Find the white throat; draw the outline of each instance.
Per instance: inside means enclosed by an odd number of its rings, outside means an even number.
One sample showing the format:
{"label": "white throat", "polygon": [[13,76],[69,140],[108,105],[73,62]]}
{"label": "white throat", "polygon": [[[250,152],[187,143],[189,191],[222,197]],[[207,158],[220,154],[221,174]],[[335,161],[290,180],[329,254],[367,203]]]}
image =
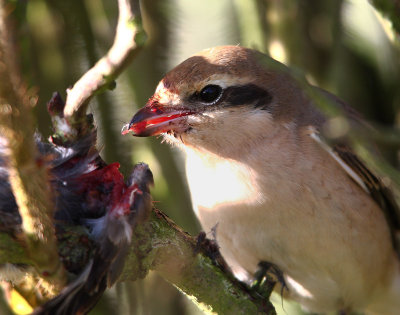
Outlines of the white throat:
{"label": "white throat", "polygon": [[191,193],[192,201],[196,213],[198,216],[198,207],[212,211],[221,206],[227,206],[238,203],[251,205],[258,203],[262,203],[262,196],[258,191],[257,184],[254,171],[250,167],[239,162],[218,157],[212,153],[204,154],[200,154],[196,149],[186,149],[186,174]]}

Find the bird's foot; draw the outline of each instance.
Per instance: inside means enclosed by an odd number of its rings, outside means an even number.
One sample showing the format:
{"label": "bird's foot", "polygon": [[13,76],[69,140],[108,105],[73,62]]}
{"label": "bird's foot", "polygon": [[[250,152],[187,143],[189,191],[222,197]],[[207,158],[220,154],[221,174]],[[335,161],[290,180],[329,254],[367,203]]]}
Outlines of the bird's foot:
{"label": "bird's foot", "polygon": [[288,290],[283,276],[283,272],[274,264],[265,261],[261,261],[258,265],[259,267],[254,276],[255,278],[251,286],[252,289],[267,298],[269,298],[276,284],[279,283],[281,286],[281,294],[283,297],[283,290],[286,289]]}

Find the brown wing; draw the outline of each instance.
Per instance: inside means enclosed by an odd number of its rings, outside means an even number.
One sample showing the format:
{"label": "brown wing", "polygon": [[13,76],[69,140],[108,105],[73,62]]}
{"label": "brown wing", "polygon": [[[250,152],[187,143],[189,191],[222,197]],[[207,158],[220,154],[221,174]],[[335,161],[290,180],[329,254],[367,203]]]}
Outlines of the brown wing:
{"label": "brown wing", "polygon": [[400,209],[391,190],[383,183],[381,179],[374,174],[358,157],[347,145],[339,144],[331,146],[324,141],[316,130],[312,128],[310,135],[316,142],[332,156],[353,180],[363,188],[380,207],[384,213],[386,219],[390,228],[393,245],[400,257]]}
{"label": "brown wing", "polygon": [[347,165],[356,173],[365,185],[372,198],[376,201],[383,211],[390,227],[392,231],[392,237],[397,250],[399,246],[396,235],[400,230],[399,207],[396,202],[393,194],[389,188],[362,162],[351,150],[347,145],[335,145],[332,149],[341,159]]}
{"label": "brown wing", "polygon": [[[352,179],[360,185],[373,199],[380,207],[383,211],[390,228],[394,247],[400,257],[400,209],[391,190],[383,183],[381,179],[370,170],[363,161],[362,162],[347,144],[328,144],[320,135],[317,129],[312,128],[310,135],[316,141],[336,160]],[[324,90],[317,88],[317,90],[330,99],[335,104],[341,108],[351,123],[362,126],[366,129],[372,128],[362,117],[359,113],[335,96]],[[318,129],[323,126],[319,125]]]}

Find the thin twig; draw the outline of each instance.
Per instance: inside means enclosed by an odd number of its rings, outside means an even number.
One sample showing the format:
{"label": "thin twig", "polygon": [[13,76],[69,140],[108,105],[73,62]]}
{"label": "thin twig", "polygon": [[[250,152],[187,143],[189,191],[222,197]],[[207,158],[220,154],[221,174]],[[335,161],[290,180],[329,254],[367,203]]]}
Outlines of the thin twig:
{"label": "thin twig", "polygon": [[[137,53],[144,43],[146,37],[142,26],[140,14],[139,0],[118,0],[119,10],[119,16],[114,43],[106,55],[102,58],[88,71],[77,81],[73,87],[67,91],[67,97],[64,115],[72,128],[83,121],[88,103],[95,94],[113,86],[114,80]],[[74,130],[71,130],[71,136],[74,136]]]}
{"label": "thin twig", "polygon": [[37,159],[37,152],[34,140],[34,129],[31,100],[29,98],[28,92],[23,84],[17,63],[16,50],[12,43],[14,30],[8,18],[10,8],[5,0],[0,0],[0,75],[1,79],[0,92],[0,134],[5,137],[8,146],[10,182],[22,220],[22,230],[28,254],[40,276],[47,282],[47,288],[51,294],[55,294],[62,288],[66,279],[64,269],[58,257],[57,246],[52,218],[54,206],[52,200],[52,194],[48,179],[46,168]]}

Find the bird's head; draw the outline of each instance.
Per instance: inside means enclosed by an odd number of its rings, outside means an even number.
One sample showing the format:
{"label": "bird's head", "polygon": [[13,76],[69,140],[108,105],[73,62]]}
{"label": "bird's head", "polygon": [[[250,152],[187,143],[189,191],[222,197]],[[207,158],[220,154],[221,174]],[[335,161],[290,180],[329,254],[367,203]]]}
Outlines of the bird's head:
{"label": "bird's head", "polygon": [[300,115],[301,109],[295,104],[303,95],[286,67],[274,60],[254,50],[236,46],[223,46],[205,50],[191,57],[166,74],[157,87],[155,92],[146,105],[135,114],[131,121],[123,130],[123,134],[131,132],[136,136],[148,136],[164,134],[168,141],[193,147],[216,151],[221,147],[228,148],[238,143],[244,149],[248,141],[256,141],[257,135],[261,137],[272,136],[276,129],[274,125],[277,121],[289,123]]}

